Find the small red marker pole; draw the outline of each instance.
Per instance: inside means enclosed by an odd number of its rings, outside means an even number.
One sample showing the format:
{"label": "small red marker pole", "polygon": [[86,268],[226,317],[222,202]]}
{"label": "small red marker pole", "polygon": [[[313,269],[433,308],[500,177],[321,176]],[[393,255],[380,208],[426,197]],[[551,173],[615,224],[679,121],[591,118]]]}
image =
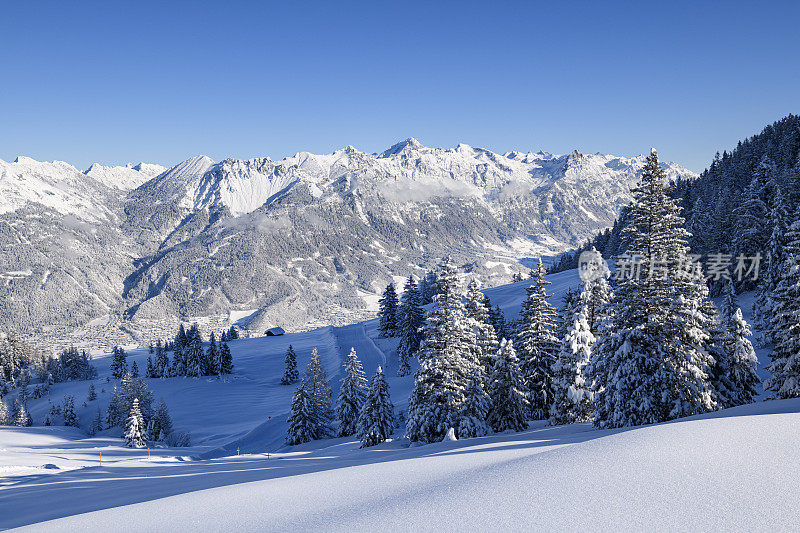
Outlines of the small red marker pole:
{"label": "small red marker pole", "polygon": [[240,453],[240,450],[238,446],[237,449],[237,457]]}
{"label": "small red marker pole", "polygon": [[99,452],[100,456],[99,464],[101,465],[102,463],[102,452]]}
{"label": "small red marker pole", "polygon": [[147,450],[148,456],[148,460],[150,460],[150,450],[148,446]]}

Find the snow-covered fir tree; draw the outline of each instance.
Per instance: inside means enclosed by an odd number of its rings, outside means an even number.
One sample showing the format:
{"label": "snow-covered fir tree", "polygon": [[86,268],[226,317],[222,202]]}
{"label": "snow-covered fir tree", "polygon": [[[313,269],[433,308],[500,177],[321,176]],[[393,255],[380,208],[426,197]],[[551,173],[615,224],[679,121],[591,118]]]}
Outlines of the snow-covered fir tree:
{"label": "snow-covered fir tree", "polygon": [[163,378],[169,377],[169,359],[165,348],[162,344],[160,338],[155,345],[154,375],[154,377]]}
{"label": "snow-covered fir tree", "polygon": [[[730,368],[733,345],[729,331],[730,327],[725,325],[713,302],[709,299],[704,302],[698,312],[703,314],[708,325],[709,337],[707,347],[708,352],[711,357],[708,379],[715,396],[715,400],[718,408],[723,409],[733,405],[732,398],[735,387],[730,378],[731,372]],[[726,305],[723,299],[723,306]]]}
{"label": "snow-covered fir tree", "polygon": [[503,339],[500,344],[496,358],[488,392],[491,402],[491,406],[487,416],[487,421],[494,431],[500,432],[508,430],[521,431],[527,428],[527,415],[529,411],[528,396],[522,376],[518,359],[511,340]]}
{"label": "snow-covered fir tree", "polygon": [[221,355],[220,348],[217,342],[215,333],[212,330],[209,340],[209,345],[207,349],[205,359],[207,368],[205,373],[208,375],[221,375]]}
{"label": "snow-covered fir tree", "polygon": [[534,281],[526,290],[527,295],[522,305],[521,316],[521,328],[517,342],[525,388],[528,392],[532,419],[546,419],[549,415],[549,407],[553,400],[552,377],[552,368],[559,346],[559,342],[555,335],[558,321],[558,313],[548,300],[551,296],[546,291],[546,287],[551,283],[545,280],[546,271],[540,259]]}
{"label": "snow-covered fir tree", "polygon": [[299,373],[298,371],[296,354],[291,344],[288,346],[285,358],[285,369],[281,381],[281,385],[288,385],[296,383],[299,379]]}
{"label": "snow-covered fir tree", "polygon": [[380,321],[379,330],[384,337],[393,337],[397,335],[398,331],[398,297],[393,283],[390,283],[385,289],[382,296],[379,300],[379,317]]}
{"label": "snow-covered fir tree", "polygon": [[373,446],[385,441],[392,435],[394,426],[394,407],[390,398],[389,387],[380,365],[370,382],[368,393],[362,407],[357,423],[357,434],[361,442],[361,447]]}
{"label": "snow-covered fir tree", "polygon": [[458,426],[458,439],[484,436],[489,433],[489,428],[486,421],[491,405],[491,401],[487,393],[484,388],[485,377],[481,372],[474,372],[470,379],[469,384],[467,388],[465,401],[461,411]]}
{"label": "snow-covered fir tree", "polygon": [[786,259],[783,265],[780,280],[772,296],[772,314],[770,324],[771,336],[774,340],[771,362],[768,367],[771,374],[764,384],[765,390],[772,391],[774,397],[782,399],[800,397],[800,220],[792,224],[787,233]]}
{"label": "snow-covered fir tree", "polygon": [[233,373],[233,364],[232,353],[227,341],[225,341],[220,343],[219,348],[219,357],[215,364],[216,371],[218,375],[228,375]]}
{"label": "snow-covered fir tree", "polygon": [[171,375],[176,376],[183,376],[187,375],[187,370],[186,347],[188,343],[188,338],[183,324],[180,324],[178,332],[173,343],[173,357]]}
{"label": "snow-covered fir tree", "polygon": [[88,390],[87,401],[91,402],[97,399],[97,396],[96,389],[93,383],[91,383]]}
{"label": "snow-covered fir tree", "polygon": [[404,376],[410,374],[410,358],[416,355],[422,340],[422,332],[425,316],[418,287],[410,275],[405,285],[398,312],[398,334],[400,341],[398,348],[399,363],[398,368],[398,376]]}
{"label": "snow-covered fir tree", "polygon": [[15,399],[14,405],[12,413],[13,425],[20,427],[28,427],[32,426],[32,419],[28,412],[24,402],[20,402],[19,399]]}
{"label": "snow-covered fir tree", "polygon": [[147,435],[143,416],[139,406],[139,400],[134,398],[127,420],[124,438],[127,446],[134,448],[143,448],[147,439]]}
{"label": "snow-covered fir tree", "polygon": [[342,437],[356,434],[358,421],[367,392],[367,380],[362,365],[357,356],[355,349],[352,348],[344,363],[345,374],[342,380],[337,402],[336,411],[338,423],[338,436]]}
{"label": "snow-covered fir tree", "polygon": [[74,397],[68,394],[64,396],[63,414],[63,418],[64,426],[78,427],[78,421],[77,416],[75,410]]}
{"label": "snow-covered fir tree", "polygon": [[289,426],[286,438],[287,445],[295,445],[309,442],[317,438],[317,423],[313,398],[311,394],[306,388],[306,384],[302,382],[297,389],[293,397],[290,410],[290,415],[287,421]]}
{"label": "snow-covered fir tree", "polygon": [[789,233],[787,225],[788,215],[784,199],[776,184],[776,190],[772,201],[769,225],[772,229],[767,245],[763,267],[759,275],[759,280],[756,289],[756,299],[753,306],[753,313],[758,329],[764,332],[764,339],[766,343],[775,343],[776,339],[771,324],[771,320],[773,312],[773,296],[781,280],[784,263],[786,259],[786,239]]}
{"label": "snow-covered fir tree", "polygon": [[470,376],[480,366],[474,355],[475,334],[467,317],[458,280],[457,270],[451,258],[447,257],[441,264],[437,283],[439,291],[435,296],[424,327],[424,338],[419,353],[420,366],[415,375],[415,381],[409,402],[407,425],[407,436],[413,441],[440,442],[449,429],[456,427]]}
{"label": "snow-covered fir tree", "polygon": [[588,310],[585,306],[574,316],[573,324],[563,340],[559,354],[553,366],[554,401],[550,410],[550,424],[557,425],[591,421],[592,416],[594,394],[590,385],[585,379],[583,369],[590,359],[592,347],[595,340],[587,320]]}
{"label": "snow-covered fir tree", "polygon": [[103,417],[102,412],[100,407],[98,405],[97,413],[90,426],[89,430],[89,434],[93,436],[103,430]]}
{"label": "snow-covered fir tree", "polygon": [[125,422],[132,406],[134,399],[137,399],[145,421],[149,421],[152,413],[152,402],[153,394],[148,388],[146,382],[141,378],[133,378],[128,372],[120,382],[120,386],[114,390],[107,412],[107,427],[124,427]]}
{"label": "snow-covered fir tree", "polygon": [[114,346],[112,353],[112,361],[110,367],[113,377],[120,380],[128,370],[125,351],[120,347]]}
{"label": "snow-covered fir tree", "polygon": [[[618,427],[654,423],[713,410],[716,406],[708,381],[710,358],[707,351],[708,325],[699,311],[708,292],[702,272],[688,258],[687,234],[678,202],[667,194],[664,173],[654,149],[648,157],[639,182],[633,189],[634,201],[630,208],[628,223],[622,233],[628,255],[617,262],[619,274],[612,305],[586,374],[596,383],[596,425],[600,427]],[[639,268],[635,271],[624,271],[629,267]]]}
{"label": "snow-covered fir tree", "polygon": [[11,416],[9,408],[6,402],[0,397],[0,425],[10,425],[11,421]]}
{"label": "snow-covered fir tree", "polygon": [[145,377],[148,378],[153,378],[157,377],[153,360],[151,356],[147,356],[146,364]]}
{"label": "snow-covered fir tree", "polygon": [[610,271],[601,254],[593,247],[590,252],[594,254],[597,260],[597,270],[594,276],[588,277],[583,283],[582,289],[576,305],[576,311],[579,305],[585,308],[585,316],[591,332],[596,335],[606,307],[613,295],[609,283]]}
{"label": "snow-covered fir tree", "polygon": [[472,279],[468,285],[465,306],[465,311],[473,329],[475,337],[475,343],[473,347],[475,357],[480,365],[481,381],[488,386],[488,378],[492,371],[494,358],[499,344],[495,330],[489,319],[489,312],[484,303],[484,297],[476,280]]}
{"label": "snow-covered fir tree", "polygon": [[207,367],[205,353],[202,347],[202,339],[197,324],[193,324],[190,328],[187,334],[187,342],[184,348],[186,363],[186,375],[192,377],[198,377],[204,375]]}
{"label": "snow-covered fir tree", "polygon": [[732,277],[729,277],[726,281],[723,287],[722,303],[720,309],[720,316],[722,325],[727,328],[731,327],[736,310],[738,309],[736,288]]}
{"label": "snow-covered fir tree", "polygon": [[138,366],[136,361],[134,360],[132,363],[130,370],[132,377],[139,377],[139,371]]}
{"label": "snow-covered fir tree", "polygon": [[311,357],[304,376],[303,385],[311,396],[315,421],[315,439],[329,438],[334,435],[333,428],[334,412],[332,406],[332,393],[325,369],[322,364],[320,354],[315,346],[311,353]]}
{"label": "snow-covered fir tree", "polygon": [[172,421],[165,401],[161,397],[150,422],[149,433],[154,440],[161,441],[172,432]]}
{"label": "snow-covered fir tree", "polygon": [[758,387],[760,380],[757,374],[758,360],[753,347],[748,337],[751,335],[750,327],[743,317],[741,310],[737,308],[733,318],[731,335],[732,341],[732,352],[729,365],[729,378],[732,383],[730,399],[730,405],[741,405],[755,402],[758,394]]}

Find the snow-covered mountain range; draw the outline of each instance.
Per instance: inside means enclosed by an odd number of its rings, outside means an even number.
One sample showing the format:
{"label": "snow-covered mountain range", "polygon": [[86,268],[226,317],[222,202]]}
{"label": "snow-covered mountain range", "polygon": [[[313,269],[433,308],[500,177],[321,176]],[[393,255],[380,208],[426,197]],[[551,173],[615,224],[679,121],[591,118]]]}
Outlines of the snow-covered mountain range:
{"label": "snow-covered mountain range", "polygon": [[[178,318],[223,317],[232,322],[246,315],[254,332],[274,324],[293,330],[324,323],[350,322],[368,315],[385,283],[413,274],[419,276],[449,252],[469,272],[489,284],[502,283],[522,267],[519,261],[565,250],[612,223],[620,208],[630,200],[629,190],[644,163],[644,156],[628,158],[599,154],[497,153],[461,144],[452,149],[428,148],[409,138],[380,153],[363,153],[350,146],[325,155],[301,152],[276,162],[268,158],[213,160],[202,155],[168,168],[145,164],[110,167],[93,164],[85,173],[64,162],[45,163],[22,157],[12,163],[0,162],[0,326],[31,333],[47,327],[47,336],[67,345],[75,328],[96,331],[93,342],[99,345],[162,336],[164,327],[174,327]],[[663,164],[670,178],[691,178],[695,174],[674,163]]]}

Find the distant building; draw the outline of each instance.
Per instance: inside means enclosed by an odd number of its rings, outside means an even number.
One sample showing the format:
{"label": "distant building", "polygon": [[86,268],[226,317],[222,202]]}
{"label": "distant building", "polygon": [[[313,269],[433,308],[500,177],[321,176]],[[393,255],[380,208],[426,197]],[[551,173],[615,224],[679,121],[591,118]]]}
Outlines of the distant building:
{"label": "distant building", "polygon": [[269,329],[265,332],[266,337],[267,336],[277,336],[284,335],[285,333],[284,329],[280,327],[274,327]]}

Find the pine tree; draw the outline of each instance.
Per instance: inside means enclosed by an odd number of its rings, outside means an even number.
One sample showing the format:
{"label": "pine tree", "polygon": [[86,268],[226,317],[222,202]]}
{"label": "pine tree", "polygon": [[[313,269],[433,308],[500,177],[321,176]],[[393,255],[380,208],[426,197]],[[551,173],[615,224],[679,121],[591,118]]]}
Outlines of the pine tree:
{"label": "pine tree", "polygon": [[314,403],[312,395],[306,388],[306,384],[304,381],[297,389],[293,397],[290,411],[290,415],[287,421],[289,424],[286,440],[287,444],[291,445],[295,445],[309,442],[317,438],[317,424]]}
{"label": "pine tree", "polygon": [[64,426],[78,427],[78,421],[77,416],[75,412],[74,397],[70,395],[65,395],[64,399],[63,414],[64,422]]}
{"label": "pine tree", "polygon": [[407,280],[398,313],[398,332],[400,339],[398,350],[399,361],[398,376],[404,376],[410,374],[410,358],[417,354],[422,338],[422,329],[425,317],[420,294],[412,275]]}
{"label": "pine tree", "polygon": [[494,358],[499,344],[495,330],[489,319],[489,312],[484,303],[484,295],[480,292],[478,283],[474,279],[468,284],[465,306],[465,313],[470,322],[473,329],[476,341],[473,348],[475,359],[479,362],[482,383],[488,386],[488,378],[492,371]]}
{"label": "pine tree", "polygon": [[448,256],[441,264],[438,280],[439,291],[434,298],[424,329],[424,338],[419,353],[420,367],[415,375],[415,382],[409,403],[407,426],[407,436],[413,441],[440,442],[449,429],[456,427],[470,376],[478,367],[478,362],[474,357],[475,335],[467,318],[458,281],[456,266]]}
{"label": "pine tree", "polygon": [[93,401],[97,399],[97,397],[96,390],[94,385],[92,382],[89,387],[88,392],[87,401]]}
{"label": "pine tree", "polygon": [[304,387],[309,393],[311,397],[315,422],[315,439],[330,438],[333,434],[333,424],[334,414],[331,403],[331,398],[332,392],[327,378],[327,374],[322,364],[318,350],[314,347],[311,353],[311,357],[304,378]]}
{"label": "pine tree", "polygon": [[557,312],[547,300],[552,296],[546,293],[546,287],[551,283],[545,280],[546,271],[540,259],[534,283],[526,289],[527,296],[522,305],[522,324],[518,339],[522,373],[526,390],[528,391],[532,419],[546,419],[549,414],[549,407],[553,400],[552,377],[552,366],[556,357],[559,343],[555,335],[558,318]]}
{"label": "pine tree", "polygon": [[187,364],[187,347],[189,340],[183,324],[179,324],[179,330],[174,340],[173,353],[173,364],[172,375],[177,376],[186,376],[188,371]]}
{"label": "pine tree", "polygon": [[458,439],[484,436],[490,432],[486,421],[491,405],[490,399],[484,388],[485,376],[479,372],[474,372],[470,379],[466,394],[465,402],[460,415],[460,419],[458,425]]}
{"label": "pine tree", "polygon": [[153,378],[157,377],[153,360],[151,356],[147,356],[146,364],[145,377],[148,378]]}
{"label": "pine tree", "polygon": [[172,432],[172,422],[165,402],[162,397],[154,412],[152,419],[152,430],[151,434],[154,439],[160,441],[162,440]]}
{"label": "pine tree", "polygon": [[133,401],[126,425],[126,429],[125,436],[126,446],[130,447],[141,448],[145,446],[145,442],[147,438],[144,419],[141,411],[139,407],[139,401],[137,397]]}
{"label": "pine tree", "polygon": [[239,339],[239,333],[236,327],[232,325],[229,329],[228,332],[228,336],[227,336],[229,341]]}
{"label": "pine tree", "polygon": [[702,272],[689,260],[687,238],[677,201],[669,196],[664,183],[665,175],[654,149],[648,157],[639,182],[633,190],[634,199],[623,235],[630,265],[639,265],[641,275],[621,275],[617,282],[614,298],[586,374],[595,381],[596,425],[600,427],[618,427],[654,423],[716,409],[708,374],[711,361],[706,349],[709,336],[707,318],[700,312],[708,293]]}
{"label": "pine tree", "polygon": [[128,373],[122,378],[119,388],[115,387],[107,412],[107,427],[123,427],[132,406],[134,399],[137,399],[145,421],[149,421],[152,414],[152,400],[153,394],[148,388],[146,382],[140,378],[134,378]]}
{"label": "pine tree", "polygon": [[169,367],[170,369],[169,359],[165,347],[163,347],[160,338],[156,344],[155,350],[154,373],[153,377],[164,378],[169,377]]}
{"label": "pine tree", "polygon": [[786,259],[786,239],[788,234],[787,221],[788,216],[783,198],[780,191],[776,191],[770,215],[770,224],[772,231],[767,246],[764,269],[760,275],[754,307],[754,315],[758,328],[764,332],[764,340],[768,343],[775,343],[780,333],[771,328],[771,320],[773,313],[773,295],[776,291],[781,279],[783,266]]}
{"label": "pine tree", "polygon": [[581,311],[575,315],[572,326],[564,339],[557,359],[553,366],[554,401],[551,407],[549,421],[551,425],[559,425],[590,421],[592,417],[593,405],[593,392],[584,377],[583,370],[591,357],[591,351],[595,338],[590,329],[587,318],[588,309],[584,306]]}
{"label": "pine tree", "polygon": [[221,354],[219,347],[217,343],[215,333],[212,331],[210,335],[209,346],[205,358],[207,364],[206,375],[216,375],[218,376],[222,374],[221,367],[222,367]]}
{"label": "pine tree", "polygon": [[14,403],[13,416],[12,414],[14,425],[20,427],[28,427],[32,426],[32,420],[30,416],[27,411],[25,404],[16,399]]}
{"label": "pine tree", "polygon": [[197,323],[193,324],[190,328],[187,334],[187,342],[184,348],[186,363],[186,375],[195,378],[203,375],[207,365],[206,364],[205,353],[202,348],[202,340]]}
{"label": "pine tree", "polygon": [[123,348],[115,346],[112,353],[112,360],[110,368],[112,375],[115,379],[120,379],[124,376],[128,369],[126,359],[126,354]]}
{"label": "pine tree", "polygon": [[290,385],[296,383],[299,379],[299,372],[298,372],[296,355],[291,344],[289,345],[285,359],[285,368],[284,373],[281,379],[281,385]]}
{"label": "pine tree", "polygon": [[10,412],[8,406],[4,400],[0,397],[0,426],[8,425],[12,422]]}
{"label": "pine tree", "polygon": [[[722,409],[732,406],[732,391],[736,388],[730,378],[731,370],[731,361],[733,346],[729,331],[730,327],[722,325],[722,320],[712,300],[706,300],[699,310],[707,319],[709,326],[709,338],[707,348],[709,354],[713,359],[709,368],[709,382],[715,394],[715,398],[718,408]],[[726,305],[725,300],[722,305]]]}
{"label": "pine tree", "polygon": [[398,329],[398,300],[394,284],[390,283],[386,288],[382,296],[379,300],[379,315],[380,321],[379,330],[384,337],[393,337],[397,335]]}
{"label": "pine tree", "polygon": [[138,366],[136,361],[133,361],[130,371],[132,377],[139,377],[139,373]]}
{"label": "pine tree", "polygon": [[363,404],[357,423],[357,432],[362,448],[376,445],[388,439],[393,434],[394,418],[394,407],[390,398],[389,387],[380,365],[375,375],[370,381],[368,394]]}
{"label": "pine tree", "polygon": [[605,310],[613,295],[608,280],[610,276],[610,271],[601,254],[593,246],[590,253],[594,254],[599,264],[600,270],[593,276],[585,280],[575,310],[579,311],[578,306],[584,307],[586,320],[592,334],[596,335]]}
{"label": "pine tree", "polygon": [[723,289],[723,296],[721,310],[721,317],[722,323],[726,328],[730,328],[732,326],[736,309],[738,308],[737,303],[736,289],[732,278],[729,278],[726,282]]}
{"label": "pine tree", "polygon": [[780,281],[772,297],[771,335],[774,339],[773,353],[771,355],[772,360],[768,368],[771,374],[764,384],[764,388],[773,392],[775,397],[780,399],[800,397],[800,220],[792,225],[787,233],[786,259],[783,265]]}
{"label": "pine tree", "polygon": [[103,420],[101,408],[98,405],[97,414],[92,423],[90,427],[89,433],[93,436],[103,430]]}
{"label": "pine tree", "polygon": [[228,375],[233,373],[233,366],[232,353],[226,340],[220,344],[219,354],[218,373],[224,375]]}
{"label": "pine tree", "polygon": [[733,319],[731,332],[733,348],[730,363],[730,379],[733,385],[731,405],[741,405],[755,402],[758,393],[757,388],[760,383],[756,370],[758,364],[758,360],[752,345],[748,338],[752,334],[749,326],[742,316],[741,309],[737,308]]}
{"label": "pine tree", "polygon": [[336,412],[339,423],[338,430],[338,436],[343,437],[356,434],[358,421],[367,392],[367,380],[361,363],[358,359],[355,349],[351,348],[344,364],[345,375],[342,381],[337,403]]}
{"label": "pine tree", "polygon": [[487,416],[487,422],[495,431],[500,432],[508,430],[521,431],[527,428],[528,396],[522,377],[518,359],[513,346],[513,341],[503,339],[500,344],[491,378],[488,392],[491,402],[491,407]]}

